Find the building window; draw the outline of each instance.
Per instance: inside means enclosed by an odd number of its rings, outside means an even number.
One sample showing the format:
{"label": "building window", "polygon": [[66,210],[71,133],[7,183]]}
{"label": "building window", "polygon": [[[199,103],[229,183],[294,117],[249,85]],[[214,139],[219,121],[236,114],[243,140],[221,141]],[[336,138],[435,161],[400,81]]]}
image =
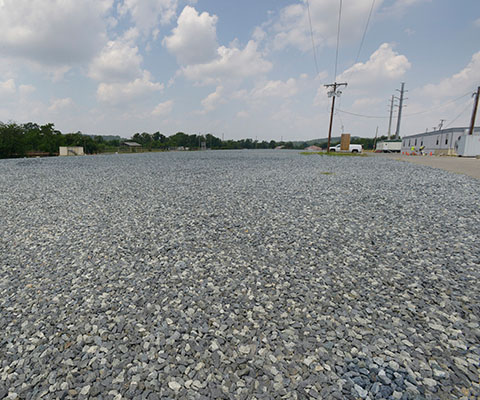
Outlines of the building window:
{"label": "building window", "polygon": [[417,144],[417,139],[415,139],[415,147]]}
{"label": "building window", "polygon": [[445,145],[449,144],[448,143],[448,137],[446,137],[445,140]]}
{"label": "building window", "polygon": [[423,139],[421,142],[421,146],[423,146]]}
{"label": "building window", "polygon": [[437,137],[436,141],[436,145],[439,145],[439,137]]}
{"label": "building window", "polygon": [[408,144],[409,147],[411,143],[411,142],[409,139]]}

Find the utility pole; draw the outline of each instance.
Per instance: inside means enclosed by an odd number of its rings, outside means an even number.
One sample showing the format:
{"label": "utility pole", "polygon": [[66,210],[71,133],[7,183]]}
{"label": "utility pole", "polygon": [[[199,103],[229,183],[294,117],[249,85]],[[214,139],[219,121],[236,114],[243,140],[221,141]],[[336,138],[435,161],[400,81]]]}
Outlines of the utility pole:
{"label": "utility pole", "polygon": [[401,84],[401,90],[395,89],[400,92],[398,117],[397,118],[397,126],[395,136],[396,140],[400,138],[400,127],[402,110],[403,106],[404,94],[406,91],[404,90],[404,86],[405,84],[403,81]]}
{"label": "utility pole", "polygon": [[472,95],[476,97],[475,98],[473,110],[472,115],[469,132],[469,135],[472,135],[474,131],[474,127],[476,116],[479,101],[480,91],[480,86],[478,87],[477,88],[477,92]]}
{"label": "utility pole", "polygon": [[387,137],[388,135],[388,140],[390,140],[391,132],[391,126],[392,122],[393,110],[395,97],[393,94],[391,100],[390,104],[390,108],[389,121],[388,130]]}
{"label": "utility pole", "polygon": [[439,125],[438,130],[441,131],[443,127],[445,121],[446,121],[445,119],[441,119]]}
{"label": "utility pole", "polygon": [[333,84],[329,84],[323,85],[327,88],[332,88],[332,90],[328,92],[328,96],[333,98],[332,99],[332,103],[330,119],[328,138],[327,147],[327,153],[329,152],[331,139],[331,134],[333,122],[334,109],[335,103],[335,98],[336,96],[340,96],[342,92],[336,89],[342,86],[347,86],[347,83],[340,83],[334,82]]}
{"label": "utility pole", "polygon": [[[378,131],[378,126],[377,124],[375,137],[374,139],[373,150],[374,151],[376,150],[376,146]],[[390,138],[389,136],[388,138]]]}

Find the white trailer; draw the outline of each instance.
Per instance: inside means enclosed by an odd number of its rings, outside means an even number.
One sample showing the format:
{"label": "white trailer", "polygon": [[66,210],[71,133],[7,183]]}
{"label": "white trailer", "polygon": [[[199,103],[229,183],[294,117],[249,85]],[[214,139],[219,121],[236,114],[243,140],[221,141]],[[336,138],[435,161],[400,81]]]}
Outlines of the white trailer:
{"label": "white trailer", "polygon": [[401,150],[402,144],[401,140],[394,140],[390,141],[385,141],[377,142],[375,151],[378,152],[400,152]]}
{"label": "white trailer", "polygon": [[457,142],[455,143],[455,147],[457,155],[467,157],[473,157],[480,156],[480,135],[476,134],[470,135],[466,134],[459,137]]}

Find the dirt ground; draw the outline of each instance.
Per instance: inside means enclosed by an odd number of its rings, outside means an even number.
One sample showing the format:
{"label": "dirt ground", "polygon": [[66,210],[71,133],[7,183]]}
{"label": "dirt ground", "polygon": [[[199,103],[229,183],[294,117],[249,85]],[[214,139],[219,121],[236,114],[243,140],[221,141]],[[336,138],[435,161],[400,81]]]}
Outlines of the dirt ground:
{"label": "dirt ground", "polygon": [[464,174],[480,180],[480,159],[476,158],[455,157],[449,156],[408,156],[396,154],[381,154],[381,156],[401,161],[405,161],[445,170],[460,174]]}

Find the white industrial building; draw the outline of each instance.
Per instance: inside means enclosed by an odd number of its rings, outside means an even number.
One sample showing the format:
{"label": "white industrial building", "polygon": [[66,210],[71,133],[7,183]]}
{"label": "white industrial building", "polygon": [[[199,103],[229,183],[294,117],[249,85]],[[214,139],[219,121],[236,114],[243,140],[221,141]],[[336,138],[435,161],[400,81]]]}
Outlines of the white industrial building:
{"label": "white industrial building", "polygon": [[[464,127],[460,127],[458,128],[451,128],[421,133],[403,137],[401,151],[403,154],[420,153],[420,148],[424,146],[423,152],[427,154],[440,155],[457,155],[460,136],[468,135],[469,129]],[[480,134],[480,127],[474,127],[474,135],[476,136]]]}

